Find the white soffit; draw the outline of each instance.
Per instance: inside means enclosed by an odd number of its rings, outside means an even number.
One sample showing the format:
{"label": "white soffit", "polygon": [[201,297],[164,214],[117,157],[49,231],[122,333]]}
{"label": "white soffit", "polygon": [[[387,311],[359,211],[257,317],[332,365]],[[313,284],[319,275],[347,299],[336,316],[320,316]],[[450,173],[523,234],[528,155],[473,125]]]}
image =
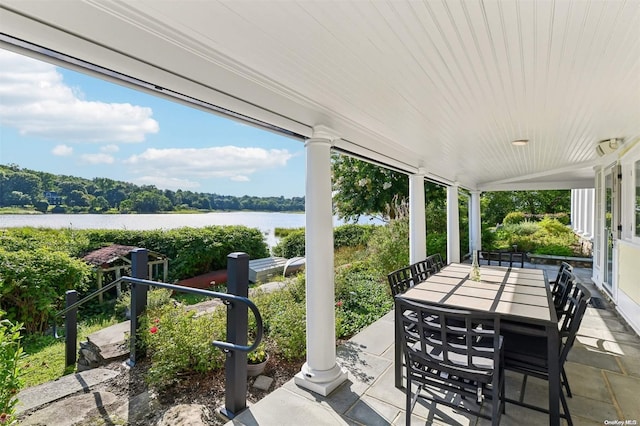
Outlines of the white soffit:
{"label": "white soffit", "polygon": [[[640,135],[640,0],[572,1],[329,1],[99,1],[0,1],[2,32],[233,110],[308,136],[313,125],[325,124],[342,135],[344,148],[370,152],[378,158],[392,158],[411,169],[423,166],[431,173],[473,188],[505,188],[522,184],[555,187],[583,186],[597,158],[594,145],[601,139],[616,137],[632,140]],[[518,147],[510,145],[514,139],[529,139],[529,145]]]}

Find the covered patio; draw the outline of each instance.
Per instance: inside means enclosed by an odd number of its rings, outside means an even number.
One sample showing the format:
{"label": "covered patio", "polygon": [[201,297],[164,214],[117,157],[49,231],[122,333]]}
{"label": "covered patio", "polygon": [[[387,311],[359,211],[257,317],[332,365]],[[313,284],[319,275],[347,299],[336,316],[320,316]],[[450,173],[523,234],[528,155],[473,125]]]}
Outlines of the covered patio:
{"label": "covered patio", "polygon": [[[315,411],[330,403],[325,397],[350,382],[367,401],[359,369],[349,369],[350,358],[336,353],[335,338],[332,216],[331,152],[344,153],[405,173],[410,185],[410,262],[426,258],[425,179],[447,186],[448,213],[447,262],[460,262],[459,216],[458,197],[469,197],[469,251],[481,249],[481,195],[482,191],[564,189],[576,191],[572,226],[594,242],[592,280],[634,330],[640,331],[640,119],[640,4],[637,0],[592,2],[579,0],[543,1],[307,1],[221,2],[183,1],[72,1],[60,2],[0,0],[0,47],[37,58],[299,140],[306,150],[306,230],[307,360],[294,383],[316,403]],[[371,372],[373,385],[384,378],[385,367]],[[577,377],[608,377],[602,373]]]}
{"label": "covered patio", "polygon": [[[316,424],[329,425],[405,425],[404,392],[394,387],[393,356],[393,338],[394,316],[390,312],[337,349],[338,362],[348,370],[349,379],[330,395],[323,397],[299,387],[292,380],[249,408],[228,425]],[[566,367],[573,395],[568,401],[574,425],[603,425],[605,421],[640,419],[637,396],[640,391],[640,338],[615,312],[609,303],[605,309],[588,306],[576,343],[571,352]],[[490,421],[460,412],[446,406],[420,402],[412,414],[412,425],[490,425]],[[548,423],[548,415],[508,403],[500,424],[507,426],[536,426]],[[547,383],[534,378],[528,378],[523,398],[524,402],[545,407],[547,400]],[[522,394],[522,375],[508,372],[506,379],[506,391],[509,398],[518,399]],[[600,296],[594,285],[590,283],[591,269],[575,268],[574,271],[591,290],[596,298]],[[554,276],[558,266],[534,265],[548,270],[548,275]]]}

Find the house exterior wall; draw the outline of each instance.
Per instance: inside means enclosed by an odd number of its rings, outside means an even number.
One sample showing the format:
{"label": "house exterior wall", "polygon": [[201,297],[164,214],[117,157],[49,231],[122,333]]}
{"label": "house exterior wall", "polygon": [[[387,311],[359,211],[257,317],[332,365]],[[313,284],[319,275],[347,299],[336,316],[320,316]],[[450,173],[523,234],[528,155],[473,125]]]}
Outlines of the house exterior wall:
{"label": "house exterior wall", "polygon": [[[638,216],[640,212],[640,138],[624,146],[617,156],[616,163],[620,165],[621,179],[619,195],[620,199],[620,237],[615,241],[613,253],[613,275],[614,283],[611,295],[618,311],[639,335],[640,332],[640,221]],[[596,256],[603,256],[606,249],[607,240],[604,230],[604,220],[596,220],[596,232],[594,258],[593,280],[599,288],[603,288],[604,274],[602,270],[605,266]],[[602,199],[604,192],[604,175],[611,168],[610,158],[606,164],[603,160],[602,168],[596,171],[596,197],[601,199],[596,201],[596,217],[602,218],[604,214],[605,204]]]}

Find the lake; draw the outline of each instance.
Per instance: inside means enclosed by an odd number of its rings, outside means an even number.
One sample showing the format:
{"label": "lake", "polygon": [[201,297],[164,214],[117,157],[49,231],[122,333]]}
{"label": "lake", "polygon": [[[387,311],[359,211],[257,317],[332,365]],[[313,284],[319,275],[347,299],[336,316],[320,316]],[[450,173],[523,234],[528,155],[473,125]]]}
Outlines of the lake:
{"label": "lake", "polygon": [[[135,230],[172,229],[189,226],[195,228],[213,225],[243,225],[248,227],[261,229],[270,248],[276,245],[278,240],[274,233],[275,228],[296,228],[305,226],[305,213],[249,212],[242,212],[217,212],[198,214],[130,214],[126,215],[94,214],[64,214],[24,215],[16,214],[0,215],[0,228],[29,226],[34,227],[86,229],[112,229]],[[382,224],[381,220],[362,217],[358,223],[365,224]],[[334,217],[334,227],[345,223]]]}

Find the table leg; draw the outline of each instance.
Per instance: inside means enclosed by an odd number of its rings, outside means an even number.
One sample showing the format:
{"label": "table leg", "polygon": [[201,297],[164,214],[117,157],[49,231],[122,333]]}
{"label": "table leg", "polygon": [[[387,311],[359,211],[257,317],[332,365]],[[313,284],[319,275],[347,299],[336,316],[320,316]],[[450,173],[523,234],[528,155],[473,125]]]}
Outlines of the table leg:
{"label": "table leg", "polygon": [[550,426],[555,426],[560,424],[560,413],[559,409],[560,391],[561,393],[560,384],[559,349],[559,338],[557,326],[553,325],[548,327],[547,326],[548,344],[548,375],[549,397],[549,422]]}

